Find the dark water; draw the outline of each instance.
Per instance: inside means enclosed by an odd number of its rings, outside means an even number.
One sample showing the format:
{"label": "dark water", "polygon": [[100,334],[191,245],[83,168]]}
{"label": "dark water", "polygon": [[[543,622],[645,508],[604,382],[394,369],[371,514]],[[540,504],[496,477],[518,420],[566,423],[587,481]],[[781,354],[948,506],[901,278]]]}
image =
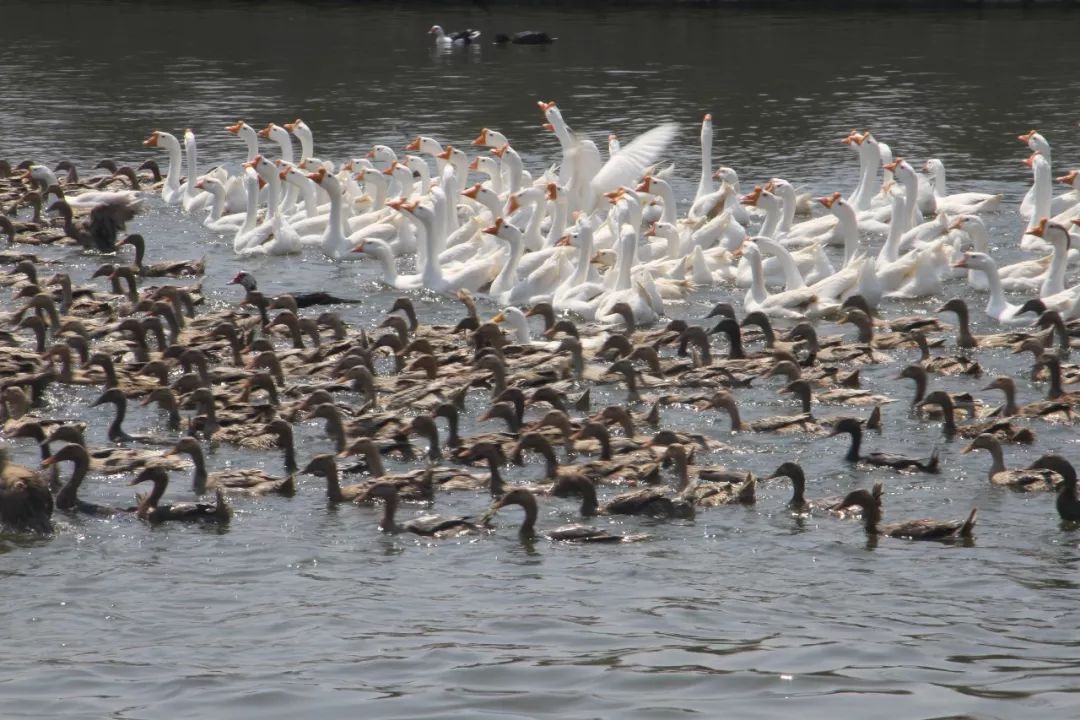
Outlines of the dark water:
{"label": "dark water", "polygon": [[[733,436],[715,414],[670,409],[663,422],[725,439],[735,452],[700,458],[765,473],[795,457],[807,468],[812,495],[830,495],[885,480],[887,517],[959,517],[975,505],[981,514],[973,547],[868,542],[859,525],[788,513],[786,484],[765,484],[755,508],[705,511],[692,523],[605,519],[617,529],[651,532],[650,542],[622,547],[521,545],[511,527],[518,515],[508,511],[491,537],[431,543],[379,534],[372,509],[326,507],[319,478],[301,477],[298,497],[236,502],[237,517],[226,531],[73,518],[50,540],[0,540],[4,627],[0,682],[3,717],[557,717],[562,718],[777,717],[1076,717],[1080,677],[1077,600],[1080,535],[1060,529],[1050,496],[1021,497],[988,486],[985,454],[959,455],[960,443],[942,444],[943,474],[926,478],[874,473],[843,466],[843,440]],[[572,127],[600,140],[610,131],[627,138],[665,119],[684,124],[672,152],[680,200],[696,186],[698,121],[706,110],[716,118],[715,161],[738,168],[745,185],[778,175],[819,194],[854,187],[857,164],[838,140],[852,127],[867,128],[906,157],[944,159],[952,188],[1006,193],[1006,208],[990,218],[999,257],[1018,257],[1018,201],[1029,180],[1017,134],[1035,126],[1053,143],[1056,175],[1080,160],[1073,16],[1067,13],[911,14],[776,14],[654,9],[472,11],[297,3],[210,4],[68,3],[5,1],[0,58],[0,157],[90,165],[106,155],[133,164],[153,155],[139,144],[151,129],[196,130],[203,165],[243,158],[243,145],[221,128],[241,117],[255,126],[303,117],[314,130],[318,156],[337,159],[361,155],[376,141],[398,146],[418,132],[463,145],[484,125],[506,132],[535,171],[558,159],[558,143],[541,129],[536,99],[557,99]],[[240,298],[226,282],[243,264],[196,220],[153,201],[132,228],[148,235],[153,258],[210,256],[206,290],[217,305]],[[328,286],[367,299],[347,320],[371,324],[394,298],[365,263],[336,266],[311,256],[244,261],[275,292]],[[435,52],[425,33],[432,23],[495,32],[537,27],[560,37],[556,46]],[[867,439],[875,448],[927,454],[940,437],[937,427],[911,418],[902,402],[886,407],[884,435]],[[103,443],[105,413],[85,409],[97,391],[61,388],[48,398],[52,409],[91,419],[90,441]],[[1041,424],[1036,448],[1005,448],[1012,467],[1050,450],[1076,456],[1075,430]],[[915,354],[898,349],[891,364],[864,369],[866,386],[907,399],[911,386],[890,379]],[[1017,374],[1023,401],[1041,394],[1009,351],[982,351],[987,374]],[[739,394],[749,416],[791,412],[791,402],[775,398],[776,381],[761,381],[762,390]],[[87,495],[119,502],[131,495],[124,476],[90,478]],[[277,456],[219,449],[210,462],[279,469]],[[301,460],[332,449],[317,422],[299,427]],[[670,316],[700,318],[708,304],[734,295],[721,289],[669,308]],[[462,309],[442,299],[421,297],[420,314],[431,321],[457,319]],[[462,493],[439,499],[440,512],[480,513],[486,499]],[[575,517],[571,502],[545,502],[540,523],[550,527]],[[71,250],[55,249],[81,283],[98,263]],[[138,408],[128,429],[161,430],[162,417]],[[940,379],[942,389],[978,391],[985,380]],[[933,310],[936,300],[889,305],[888,314]],[[17,439],[16,457],[33,463],[36,449]],[[472,419],[488,401],[479,390],[468,399]],[[622,401],[614,386],[598,402]],[[513,477],[539,477],[531,464]]]}

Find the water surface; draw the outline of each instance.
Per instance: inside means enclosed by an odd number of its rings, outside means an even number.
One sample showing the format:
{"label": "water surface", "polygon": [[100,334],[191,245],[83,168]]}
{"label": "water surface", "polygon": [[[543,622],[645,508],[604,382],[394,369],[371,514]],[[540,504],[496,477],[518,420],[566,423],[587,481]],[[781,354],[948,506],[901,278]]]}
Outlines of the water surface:
{"label": "water surface", "polygon": [[[799,458],[818,497],[886,481],[886,518],[957,517],[978,506],[977,538],[971,547],[868,542],[859,525],[788,513],[786,483],[764,484],[756,507],[705,511],[693,523],[608,520],[617,530],[650,532],[652,541],[618,548],[519,543],[512,527],[520,515],[506,510],[494,536],[433,543],[379,534],[371,508],[326,507],[320,479],[302,476],[297,497],[236,501],[237,517],[225,531],[63,517],[54,538],[0,540],[6,650],[0,662],[4,717],[491,717],[773,717],[789,711],[804,717],[1076,717],[1078,536],[1059,527],[1051,496],[1018,496],[988,486],[985,454],[959,455],[960,443],[942,443],[944,473],[933,477],[896,476],[844,466],[842,440],[733,436],[716,414],[671,408],[664,423],[721,437],[734,451],[700,458],[768,474],[785,459]],[[952,188],[1005,193],[1006,209],[990,218],[998,258],[1018,258],[1018,202],[1030,179],[1016,135],[1036,126],[1053,142],[1056,174],[1080,159],[1073,49],[1066,41],[1070,14],[805,14],[718,12],[691,9],[495,10],[291,3],[181,4],[8,2],[0,58],[0,156],[90,167],[104,156],[135,164],[157,155],[139,145],[151,130],[196,130],[202,165],[243,158],[243,146],[222,128],[242,117],[255,126],[302,117],[312,127],[321,158],[361,157],[374,142],[400,146],[419,131],[464,146],[485,125],[506,132],[535,172],[558,160],[558,144],[541,130],[536,99],[556,99],[573,128],[601,141],[611,131],[626,139],[664,120],[684,128],[671,152],[680,200],[692,195],[698,171],[697,124],[705,111],[716,118],[715,160],[737,168],[746,186],[780,175],[817,194],[853,188],[856,160],[838,141],[852,127],[868,129],[916,164],[935,156],[945,160]],[[154,201],[131,228],[150,238],[152,258],[210,256],[206,290],[215,306],[240,299],[227,280],[245,266],[272,292],[328,287],[366,301],[346,311],[349,323],[371,327],[394,299],[367,263],[331,265],[319,256],[240,261],[196,220]],[[536,27],[560,37],[553,47],[434,51],[425,32],[432,23],[493,33]],[[905,400],[885,409],[885,434],[867,439],[872,448],[927,455],[941,437],[935,426],[908,416]],[[91,420],[90,442],[103,443],[106,413],[86,408],[98,391],[60,387],[48,397],[51,409]],[[1039,423],[1036,448],[1006,448],[1007,463],[1018,466],[1050,450],[1075,456],[1075,431]],[[749,417],[793,411],[773,380],[739,394]],[[1024,401],[1043,392],[1007,350],[979,353],[988,375],[1016,374]],[[899,349],[893,363],[864,369],[866,386],[907,399],[912,388],[891,378],[915,353]],[[669,315],[698,321],[713,302],[742,295],[718,289],[669,308]],[[278,456],[219,448],[210,462],[280,469]],[[87,495],[121,503],[131,496],[126,477],[91,477]],[[332,449],[318,422],[299,426],[301,460]],[[463,313],[453,301],[417,297],[425,321],[453,321]],[[458,494],[438,498],[441,513],[482,513],[484,497]],[[99,261],[59,247],[43,254],[64,260],[83,283]],[[571,501],[544,502],[542,527],[575,519]],[[162,431],[162,417],[137,408],[128,428]],[[932,311],[938,300],[889,305],[888,315]],[[978,391],[986,379],[934,379],[944,389]],[[469,397],[468,432],[488,397],[479,389]],[[37,449],[16,439],[16,457],[34,463]],[[621,402],[623,393],[612,385],[595,402]],[[535,462],[511,477],[540,477]],[[950,291],[983,302],[957,284]]]}

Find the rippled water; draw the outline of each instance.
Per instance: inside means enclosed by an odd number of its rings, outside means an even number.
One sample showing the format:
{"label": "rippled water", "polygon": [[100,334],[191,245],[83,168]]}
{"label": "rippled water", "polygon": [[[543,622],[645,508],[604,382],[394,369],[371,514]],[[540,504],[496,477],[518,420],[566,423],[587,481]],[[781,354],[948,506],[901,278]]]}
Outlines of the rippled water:
{"label": "rippled water", "polygon": [[[5,601],[0,683],[4,717],[626,717],[883,717],[1076,717],[1079,536],[1060,527],[1050,495],[1020,496],[988,486],[985,454],[960,455],[957,443],[942,444],[943,474],[921,478],[869,472],[842,463],[843,440],[733,436],[715,415],[671,408],[663,422],[724,439],[735,451],[702,458],[764,473],[795,457],[806,467],[812,496],[834,494],[885,479],[887,517],[957,517],[978,506],[977,538],[970,547],[868,541],[858,524],[790,516],[785,483],[765,483],[755,507],[704,511],[692,523],[603,518],[617,528],[652,533],[651,542],[611,547],[520,543],[511,527],[520,515],[505,510],[493,536],[433,543],[379,534],[371,508],[326,507],[321,479],[303,476],[297,497],[236,501],[236,520],[225,530],[63,517],[52,539],[0,538],[0,583]],[[572,127],[598,139],[613,131],[626,139],[664,119],[684,124],[671,158],[678,166],[680,199],[692,194],[697,174],[697,124],[706,110],[716,118],[716,161],[737,167],[746,184],[781,175],[819,194],[855,186],[856,160],[837,140],[853,127],[866,128],[910,158],[942,157],[953,188],[1006,193],[1006,208],[990,218],[999,257],[1011,258],[1021,226],[1016,209],[1029,177],[1016,134],[1037,126],[1053,144],[1056,171],[1080,161],[1071,14],[776,14],[653,9],[469,11],[309,3],[176,4],[7,2],[0,56],[0,156],[54,163],[65,156],[88,168],[105,155],[135,164],[152,155],[139,144],[151,129],[197,131],[202,164],[243,158],[242,145],[221,128],[242,116],[254,125],[305,117],[322,158],[361,156],[374,141],[398,146],[418,132],[463,145],[484,125],[505,131],[535,171],[557,159],[558,143],[540,130],[536,99],[557,99]],[[347,320],[371,326],[394,299],[364,262],[331,266],[316,255],[237,262],[225,241],[155,200],[132,227],[150,238],[152,258],[210,256],[206,290],[215,305],[240,299],[227,280],[245,265],[273,292],[328,287],[366,299]],[[434,22],[493,33],[535,27],[560,37],[555,46],[434,52],[424,32]],[[873,448],[927,454],[940,437],[938,427],[913,419],[902,402],[886,407],[884,435],[866,440]],[[98,391],[60,387],[47,399],[54,412],[91,420],[90,441],[102,444],[107,413],[86,407]],[[1074,429],[1040,424],[1035,448],[1006,447],[1007,463],[1017,466],[1046,451],[1076,455]],[[864,369],[866,386],[907,399],[912,388],[890,379],[915,354],[899,349],[893,363]],[[1024,400],[1042,393],[1007,350],[978,354],[988,374],[1016,373]],[[792,403],[775,397],[776,380],[739,394],[749,416],[790,412]],[[131,497],[124,476],[91,477],[85,494],[118,503]],[[210,462],[279,469],[277,456],[220,448]],[[668,310],[671,317],[701,318],[709,304],[736,294],[715,290]],[[301,460],[332,448],[316,422],[299,426]],[[417,301],[424,320],[456,320],[460,306],[424,296]],[[439,496],[439,511],[479,514],[484,496]],[[98,262],[71,249],[52,249],[83,283]],[[576,517],[572,502],[552,500],[542,506],[541,525],[552,526]],[[136,408],[128,428],[163,431],[161,416]],[[934,378],[946,390],[978,390],[984,380]],[[487,398],[479,389],[469,397],[468,433]],[[930,301],[890,305],[889,314],[933,310]],[[36,448],[15,439],[16,457],[35,463]],[[621,402],[622,390],[608,385],[595,401]],[[513,476],[537,478],[543,470],[533,463]]]}

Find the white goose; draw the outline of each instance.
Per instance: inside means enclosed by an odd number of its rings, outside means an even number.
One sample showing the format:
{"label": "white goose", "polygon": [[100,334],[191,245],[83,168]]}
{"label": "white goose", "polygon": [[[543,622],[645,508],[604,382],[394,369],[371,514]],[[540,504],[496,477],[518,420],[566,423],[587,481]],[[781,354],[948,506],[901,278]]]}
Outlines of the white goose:
{"label": "white goose", "polygon": [[[1052,260],[1052,255],[1021,261],[998,269],[999,278],[1004,291],[1032,293],[1039,288]],[[970,238],[975,252],[988,254],[990,235],[982,218],[976,215],[961,215],[956,218],[949,229],[961,230]],[[969,284],[974,290],[985,291],[989,288],[985,273],[969,269],[966,276]]]}
{"label": "white goose", "polygon": [[395,266],[395,258],[392,248],[385,242],[375,238],[368,238],[360,241],[351,252],[362,253],[378,261],[382,270],[382,282],[396,289],[406,291],[420,290],[425,287],[423,274],[399,275]]}
{"label": "white goose", "polygon": [[945,190],[946,184],[946,173],[944,165],[940,159],[934,158],[925,161],[924,170],[929,176],[931,187],[933,191],[931,207],[923,210],[928,214],[935,214],[940,211],[944,211],[950,214],[975,214],[983,212],[991,212],[999,208],[1003,196],[999,194],[993,194],[972,192],[947,195]]}
{"label": "white goose", "polygon": [[280,189],[279,171],[276,166],[259,154],[251,163],[246,163],[247,167],[252,167],[261,179],[268,185],[268,210],[263,225],[269,225],[271,229],[269,237],[264,238],[262,242],[248,244],[242,249],[242,254],[284,255],[300,252],[302,245],[301,238],[282,213],[279,205]]}
{"label": "white goose", "polygon": [[284,123],[284,128],[295,135],[301,144],[300,161],[302,163],[314,157],[313,135],[309,126],[302,119],[298,118],[293,123]]}
{"label": "white goose", "polygon": [[1067,256],[1070,240],[1068,229],[1060,224],[1043,219],[1037,227],[1030,230],[1030,234],[1042,238],[1052,246],[1053,250],[1050,266],[1044,275],[1039,286],[1039,295],[1042,300],[1065,291],[1065,276],[1067,264]]}
{"label": "white goose", "polygon": [[1011,303],[1005,299],[1003,289],[998,275],[996,263],[988,254],[975,252],[966,252],[960,260],[953,265],[958,268],[968,268],[982,271],[986,277],[990,295],[985,310],[987,316],[998,323],[1009,325],[1022,325],[1029,324],[1030,320],[1022,316],[1017,316],[1022,307]]}
{"label": "white goose", "polygon": [[196,184],[198,178],[197,165],[197,151],[195,135],[189,128],[184,131],[184,142],[187,160],[187,181],[183,186],[183,195],[181,199],[182,206],[187,213],[204,210],[212,200],[212,196],[207,191],[197,191]]}
{"label": "white goose", "polygon": [[[289,164],[294,164],[294,154],[292,141],[290,133],[284,128],[274,123],[270,123],[257,133],[259,137],[270,139],[278,145],[280,152],[280,159]],[[298,193],[294,186],[289,185],[282,196],[279,196],[279,201],[285,212],[291,214],[294,210]]]}
{"label": "white goose", "polygon": [[765,287],[761,253],[755,243],[747,242],[743,249],[743,255],[749,262],[752,274],[752,283],[744,298],[744,309],[747,313],[759,311],[771,317],[791,319],[804,319],[809,311],[816,305],[818,298],[813,290],[806,288],[770,294]]}
{"label": "white goose", "polygon": [[664,123],[644,133],[625,145],[605,163],[601,164],[599,153],[594,143],[588,140],[572,139],[572,145],[565,154],[564,171],[569,170],[569,179],[564,181],[569,193],[571,210],[593,211],[605,204],[604,194],[625,186],[634,187],[645,169],[654,163],[676,135],[678,128],[676,123]]}
{"label": "white goose", "polygon": [[235,233],[245,222],[248,213],[225,214],[226,193],[225,186],[217,179],[213,177],[204,177],[198,181],[196,185],[197,189],[205,190],[211,193],[213,200],[207,215],[203,222],[206,227],[216,232]]}
{"label": "white goose", "polygon": [[272,225],[267,222],[257,223],[258,196],[260,188],[266,184],[250,165],[245,165],[244,184],[248,203],[244,223],[237,229],[233,242],[233,250],[238,254],[244,254],[249,247],[261,246],[269,240],[273,231]]}
{"label": "white goose", "polygon": [[[1042,155],[1048,163],[1052,161],[1051,152],[1051,147],[1044,137],[1033,128],[1028,133],[1018,136],[1018,140],[1026,145],[1032,152]],[[1032,216],[1035,200],[1036,189],[1034,184],[1026,193],[1021,203],[1020,216],[1026,220]]]}
{"label": "white goose", "polygon": [[454,45],[461,45],[470,44],[476,40],[481,36],[481,31],[469,29],[446,33],[440,25],[435,25],[429,30],[429,34],[434,35],[435,45],[447,47]]}
{"label": "white goose", "polygon": [[1050,216],[1052,201],[1052,175],[1050,161],[1040,153],[1034,153],[1023,161],[1033,171],[1033,181],[1029,194],[1031,201],[1027,206],[1022,204],[1020,213],[1022,218],[1027,221],[1027,228],[1037,226],[1042,219]]}
{"label": "white goose", "polygon": [[259,154],[258,141],[258,135],[254,129],[242,120],[238,120],[235,124],[225,127],[227,131],[243,140],[245,144],[247,152],[247,156],[244,162],[250,162]]}
{"label": "white goose", "polygon": [[309,174],[307,178],[327,191],[330,198],[330,208],[328,221],[326,227],[319,240],[320,248],[325,256],[333,260],[341,260],[347,257],[353,250],[353,244],[345,234],[342,206],[343,191],[339,182],[335,176],[327,173],[324,167],[317,172]]}
{"label": "white goose", "polygon": [[713,120],[711,114],[706,114],[703,119],[700,136],[701,150],[701,171],[697,190],[694,198],[694,202],[715,191],[712,175]]}
{"label": "white goose", "polygon": [[503,270],[492,283],[492,288],[506,274],[514,280],[511,287],[497,295],[493,292],[488,292],[498,304],[507,304],[532,305],[542,301],[548,301],[564,276],[564,252],[559,248],[531,272],[522,278],[514,278],[517,274],[517,266],[520,260],[520,249],[522,244],[521,233],[511,225],[502,222],[498,219],[495,224],[496,230],[494,235],[510,243],[510,253]]}
{"label": "white goose", "polygon": [[554,310],[558,312],[573,312],[588,321],[594,321],[598,302],[591,301],[605,291],[604,286],[598,282],[589,282],[590,262],[593,255],[593,231],[587,222],[579,222],[558,241],[558,245],[574,247],[578,250],[575,270],[554,291],[551,303]]}
{"label": "white goose", "polygon": [[627,303],[632,310],[636,321],[642,324],[650,324],[655,322],[663,311],[663,304],[654,288],[650,288],[652,279],[648,272],[635,277],[634,272],[638,234],[633,228],[627,227],[622,230],[619,243],[616,274],[614,287],[596,298],[596,321],[608,323],[618,321],[618,315],[612,312],[614,306],[620,303]]}
{"label": "white goose", "polygon": [[1063,224],[1080,214],[1080,170],[1074,169],[1065,175],[1055,178],[1058,182],[1069,186],[1070,190],[1052,199],[1051,211],[1054,215],[1053,221]]}
{"label": "white goose", "polygon": [[841,140],[843,144],[847,145],[857,153],[860,165],[859,181],[849,197],[850,204],[859,212],[870,210],[872,205],[872,200],[878,190],[877,171],[881,164],[881,157],[877,142],[869,131],[861,134],[853,129],[847,137]]}
{"label": "white goose", "polygon": [[432,209],[413,201],[394,200],[389,202],[389,206],[396,209],[415,220],[423,229],[424,254],[422,267],[423,287],[436,293],[451,294],[463,289],[475,292],[492,281],[496,275],[495,255],[491,254],[471,260],[452,269],[443,269],[439,258],[440,252],[439,248],[445,245],[445,238],[442,234],[442,228],[436,225],[436,210]]}
{"label": "white goose", "polygon": [[161,190],[162,200],[169,205],[181,203],[186,187],[186,183],[181,183],[180,178],[182,159],[181,145],[177,138],[170,133],[154,130],[142,144],[147,147],[164,147],[169,157],[168,166]]}

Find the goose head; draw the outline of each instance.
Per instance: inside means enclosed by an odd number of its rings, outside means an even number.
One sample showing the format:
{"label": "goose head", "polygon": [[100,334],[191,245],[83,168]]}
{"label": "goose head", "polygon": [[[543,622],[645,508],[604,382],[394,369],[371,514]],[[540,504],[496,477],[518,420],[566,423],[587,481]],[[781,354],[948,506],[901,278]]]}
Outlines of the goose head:
{"label": "goose head", "polygon": [[990,269],[996,269],[996,262],[986,254],[978,252],[965,252],[961,259],[951,265],[955,268],[965,268],[986,271]]}
{"label": "goose head", "polygon": [[471,142],[472,145],[492,148],[496,148],[508,144],[507,138],[501,133],[485,127],[480,132],[479,136]]}
{"label": "goose head", "polygon": [[1037,226],[1027,230],[1027,234],[1042,238],[1056,247],[1060,246],[1067,250],[1071,245],[1071,240],[1068,229],[1062,225],[1046,218],[1042,218]]}
{"label": "goose head", "polygon": [[[436,155],[443,151],[443,146],[435,138],[424,135],[417,135],[405,148],[405,152],[420,152],[427,155]],[[432,30],[438,27],[437,25]]]}
{"label": "goose head", "polygon": [[1075,190],[1080,190],[1080,170],[1074,169],[1065,175],[1057,177],[1056,180],[1060,183],[1071,186]]}

